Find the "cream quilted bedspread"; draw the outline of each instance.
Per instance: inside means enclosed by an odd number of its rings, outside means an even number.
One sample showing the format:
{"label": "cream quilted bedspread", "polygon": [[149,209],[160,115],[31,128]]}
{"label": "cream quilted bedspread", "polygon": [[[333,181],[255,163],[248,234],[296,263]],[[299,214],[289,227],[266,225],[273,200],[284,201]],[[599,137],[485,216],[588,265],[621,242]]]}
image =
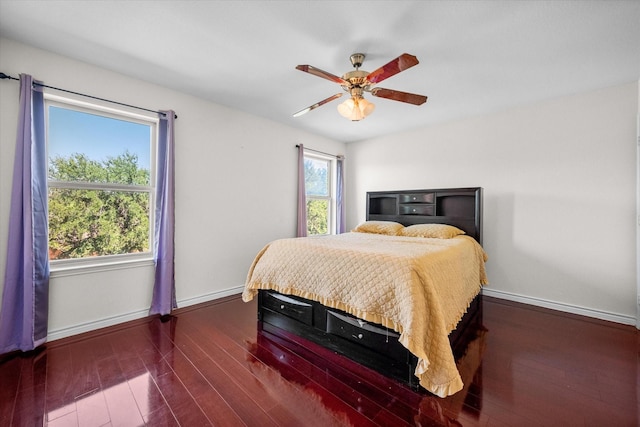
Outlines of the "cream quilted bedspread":
{"label": "cream quilted bedspread", "polygon": [[257,289],[268,289],[317,301],[329,307],[340,309],[367,321],[384,325],[400,333],[400,342],[419,358],[415,373],[423,387],[439,396],[444,397],[455,393],[464,387],[456,367],[448,337],[466,311],[471,301],[487,281],[484,264],[488,256],[472,237],[461,236],[451,239],[434,239],[383,235],[351,232],[335,236],[324,236],[276,240],[266,246],[256,257],[250,269],[242,298],[249,302],[257,293]]}

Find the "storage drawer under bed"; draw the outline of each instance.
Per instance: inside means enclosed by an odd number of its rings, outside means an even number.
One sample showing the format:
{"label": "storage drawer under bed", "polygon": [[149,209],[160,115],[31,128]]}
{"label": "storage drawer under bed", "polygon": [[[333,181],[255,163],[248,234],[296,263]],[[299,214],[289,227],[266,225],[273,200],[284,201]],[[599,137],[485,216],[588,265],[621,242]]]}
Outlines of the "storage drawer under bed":
{"label": "storage drawer under bed", "polygon": [[313,306],[310,304],[296,298],[272,292],[262,292],[262,303],[263,307],[299,321],[309,326],[313,325]]}
{"label": "storage drawer under bed", "polygon": [[380,325],[372,324],[351,316],[345,313],[339,313],[329,309],[326,313],[326,332],[340,337],[356,344],[372,349],[393,359],[398,360],[406,359],[406,349],[398,342],[399,334]]}

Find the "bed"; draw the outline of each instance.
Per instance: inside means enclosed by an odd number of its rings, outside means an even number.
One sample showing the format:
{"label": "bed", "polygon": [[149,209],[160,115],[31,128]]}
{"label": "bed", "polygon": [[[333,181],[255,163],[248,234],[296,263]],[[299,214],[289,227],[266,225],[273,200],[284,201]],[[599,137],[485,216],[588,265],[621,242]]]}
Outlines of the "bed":
{"label": "bed", "polygon": [[455,364],[454,349],[468,326],[481,315],[480,288],[486,281],[484,266],[486,255],[482,249],[482,188],[467,188],[372,192],[367,193],[367,220],[351,232],[340,235],[277,240],[268,244],[256,257],[248,274],[242,298],[246,301],[258,297],[258,317],[261,329],[283,337],[297,336],[324,346],[359,363],[414,387],[421,386],[440,397],[451,395],[462,389],[463,384]]}

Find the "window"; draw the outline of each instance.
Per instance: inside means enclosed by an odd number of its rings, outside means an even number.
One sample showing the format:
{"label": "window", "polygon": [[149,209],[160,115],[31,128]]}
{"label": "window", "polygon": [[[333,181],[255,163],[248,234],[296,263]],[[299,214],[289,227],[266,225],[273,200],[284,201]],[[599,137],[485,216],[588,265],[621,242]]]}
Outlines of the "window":
{"label": "window", "polygon": [[118,261],[151,258],[153,223],[156,123],[155,119],[85,104],[73,103],[48,96],[46,105],[47,125],[49,238],[49,256],[52,266],[102,263]]}
{"label": "window", "polygon": [[335,212],[336,208],[335,199],[335,189],[334,185],[335,181],[334,173],[335,169],[335,159],[319,156],[305,155],[304,163],[305,175],[306,207],[307,207],[307,234],[312,235],[335,234]]}

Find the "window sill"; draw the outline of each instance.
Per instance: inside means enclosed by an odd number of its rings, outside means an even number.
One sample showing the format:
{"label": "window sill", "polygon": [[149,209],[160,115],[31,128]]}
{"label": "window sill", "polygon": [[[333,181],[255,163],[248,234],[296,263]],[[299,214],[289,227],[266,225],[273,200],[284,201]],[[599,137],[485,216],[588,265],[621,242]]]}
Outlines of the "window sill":
{"label": "window sill", "polygon": [[87,274],[127,269],[147,267],[151,267],[155,264],[152,258],[136,258],[138,259],[124,260],[120,259],[116,260],[108,261],[101,260],[101,261],[66,264],[51,265],[50,270],[50,278]]}

